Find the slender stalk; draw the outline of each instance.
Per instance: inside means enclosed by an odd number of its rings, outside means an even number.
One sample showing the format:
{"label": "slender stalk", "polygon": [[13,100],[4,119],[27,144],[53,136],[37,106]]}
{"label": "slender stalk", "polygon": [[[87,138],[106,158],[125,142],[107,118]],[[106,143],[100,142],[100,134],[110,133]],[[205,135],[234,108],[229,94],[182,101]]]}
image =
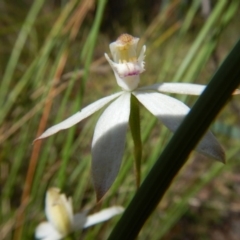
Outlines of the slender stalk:
{"label": "slender stalk", "polygon": [[135,96],[132,95],[131,98],[131,111],[129,121],[129,123],[131,131],[134,144],[134,154],[135,168],[135,172],[136,184],[137,188],[139,188],[141,180],[141,168],[142,148],[142,144],[141,137],[140,122],[139,103]]}

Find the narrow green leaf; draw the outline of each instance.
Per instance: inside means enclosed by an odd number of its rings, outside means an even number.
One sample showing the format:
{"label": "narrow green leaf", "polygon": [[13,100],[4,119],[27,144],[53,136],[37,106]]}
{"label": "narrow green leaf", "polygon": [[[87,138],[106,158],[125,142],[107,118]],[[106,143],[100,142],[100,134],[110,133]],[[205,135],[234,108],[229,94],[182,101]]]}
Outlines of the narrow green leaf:
{"label": "narrow green leaf", "polygon": [[25,20],[20,31],[9,60],[7,67],[0,85],[0,89],[1,105],[6,101],[5,97],[9,92],[9,86],[11,82],[13,74],[19,59],[21,53],[27,38],[30,32],[38,14],[42,7],[45,1],[44,0],[40,0],[38,1],[33,1],[33,3],[29,12]]}

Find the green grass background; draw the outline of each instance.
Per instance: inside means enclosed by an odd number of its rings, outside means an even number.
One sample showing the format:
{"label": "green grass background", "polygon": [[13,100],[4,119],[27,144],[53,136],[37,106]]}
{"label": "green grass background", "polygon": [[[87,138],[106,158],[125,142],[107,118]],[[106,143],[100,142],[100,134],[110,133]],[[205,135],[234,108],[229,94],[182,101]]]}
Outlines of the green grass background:
{"label": "green grass background", "polygon": [[[75,212],[91,208],[93,212],[112,205],[122,205],[126,208],[136,191],[133,157],[133,146],[130,131],[128,133],[126,148],[120,172],[115,182],[102,202],[97,205],[91,179],[90,168],[91,162],[90,147],[95,123],[101,112],[95,114],[74,127],[32,146],[33,140],[48,127],[63,120],[91,102],[115,92],[119,90],[111,70],[103,57],[104,52],[109,53],[108,45],[122,33],[126,32],[141,39],[140,45],[146,44],[146,70],[141,76],[141,86],[161,82],[189,82],[206,84],[239,37],[239,1],[212,1],[212,7],[207,15],[203,15],[201,1],[155,1],[153,6],[144,6],[141,1],[123,1],[119,7],[112,1],[101,0],[97,1],[51,1],[37,0],[35,1],[1,1],[0,6],[0,64],[0,153],[1,175],[1,214],[0,239],[32,239],[36,225],[44,219],[44,199],[47,188],[53,186],[61,188],[63,192],[72,197]],[[235,96],[217,118],[211,128],[226,150],[227,164],[223,165],[193,152],[185,166],[178,175],[162,201],[143,227],[137,239],[183,239],[188,236],[192,239],[214,239],[216,230],[231,213],[238,214],[240,210],[237,172],[239,168],[240,111],[239,97]],[[168,130],[142,107],[140,111],[143,147],[142,180],[147,174],[172,135]],[[69,239],[106,239],[120,217],[116,217],[108,222],[72,235]],[[192,106],[197,98],[176,95],[177,98]]]}

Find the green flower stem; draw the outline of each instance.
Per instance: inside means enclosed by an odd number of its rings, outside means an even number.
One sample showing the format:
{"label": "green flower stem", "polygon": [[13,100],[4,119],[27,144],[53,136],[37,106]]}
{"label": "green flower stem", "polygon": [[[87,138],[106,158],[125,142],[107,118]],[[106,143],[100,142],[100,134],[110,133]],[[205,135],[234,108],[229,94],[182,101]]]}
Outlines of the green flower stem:
{"label": "green flower stem", "polygon": [[134,145],[134,154],[135,166],[135,170],[136,182],[137,188],[139,188],[141,180],[141,168],[142,148],[141,133],[140,128],[140,118],[139,107],[139,103],[135,96],[131,95],[131,111],[129,121],[129,123],[133,139]]}
{"label": "green flower stem", "polygon": [[211,81],[192,109],[174,135],[155,164],[129,205],[122,217],[110,235],[109,240],[131,239],[135,239],[145,222],[161,199],[171,183],[173,179],[184,164],[189,154],[206,131],[211,123],[232,95],[232,92],[236,89],[240,82],[240,53],[240,39],[213,77]]}

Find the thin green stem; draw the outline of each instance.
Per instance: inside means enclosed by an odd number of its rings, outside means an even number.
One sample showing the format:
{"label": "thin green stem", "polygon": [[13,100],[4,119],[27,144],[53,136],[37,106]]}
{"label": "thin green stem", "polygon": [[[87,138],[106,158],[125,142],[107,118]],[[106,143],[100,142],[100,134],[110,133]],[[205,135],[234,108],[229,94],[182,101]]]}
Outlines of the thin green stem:
{"label": "thin green stem", "polygon": [[137,189],[140,185],[141,179],[141,168],[142,148],[141,133],[140,128],[140,118],[139,107],[139,103],[136,98],[136,97],[132,95],[131,98],[131,110],[129,122],[130,127],[134,144],[134,153],[135,167],[135,171],[136,181]]}

